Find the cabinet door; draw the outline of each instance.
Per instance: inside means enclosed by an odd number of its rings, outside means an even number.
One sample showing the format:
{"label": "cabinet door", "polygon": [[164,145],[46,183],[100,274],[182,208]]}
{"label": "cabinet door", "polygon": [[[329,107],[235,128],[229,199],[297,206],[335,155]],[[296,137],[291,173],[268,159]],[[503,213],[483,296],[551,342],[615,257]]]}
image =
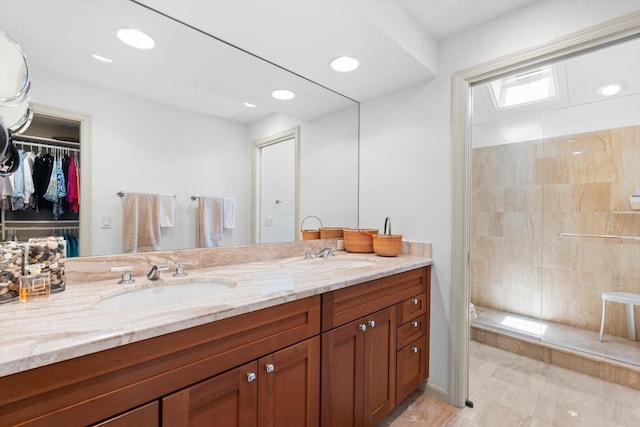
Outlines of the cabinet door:
{"label": "cabinet door", "polygon": [[258,426],[263,427],[275,427],[304,426],[311,427],[319,425],[320,379],[320,337],[315,337],[258,360],[259,379],[258,384]]}
{"label": "cabinet door", "polygon": [[162,427],[207,427],[215,425],[217,427],[249,427],[257,425],[257,362],[252,362],[243,366],[219,375],[168,396],[162,400]]}
{"label": "cabinet door", "polygon": [[364,425],[363,414],[363,394],[365,335],[362,328],[366,328],[363,319],[359,319],[322,334],[321,423],[322,427],[360,427]]}
{"label": "cabinet door", "polygon": [[158,400],[150,403],[122,414],[118,416],[114,417],[95,425],[95,427],[160,427],[159,412],[159,405]]}
{"label": "cabinet door", "polygon": [[429,336],[425,335],[398,351],[397,370],[397,402],[398,404],[413,392],[421,383],[427,379],[428,367],[428,359],[429,349],[427,340]]}
{"label": "cabinet door", "polygon": [[373,426],[394,410],[395,405],[396,379],[396,307],[394,306],[377,312],[365,318],[367,327],[365,334],[365,353],[364,362],[365,366],[364,385],[364,426]]}

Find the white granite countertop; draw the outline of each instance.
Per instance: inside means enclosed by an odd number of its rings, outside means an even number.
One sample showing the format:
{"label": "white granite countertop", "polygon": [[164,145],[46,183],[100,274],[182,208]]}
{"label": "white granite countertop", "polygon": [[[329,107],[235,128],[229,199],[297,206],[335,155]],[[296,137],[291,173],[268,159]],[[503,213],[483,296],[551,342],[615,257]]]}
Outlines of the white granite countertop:
{"label": "white granite countertop", "polygon": [[[117,279],[87,283],[70,283],[64,292],[51,295],[48,299],[0,305],[0,377],[196,326],[283,303],[319,294],[432,264],[431,258],[403,255],[388,258],[367,254],[336,252],[336,256],[306,260],[300,257],[222,266],[188,271],[188,276],[183,278],[172,277],[171,272],[164,272],[160,280],[152,282],[137,271],[135,284],[117,285]],[[141,289],[155,288],[156,294],[147,293]],[[138,291],[126,297],[118,295]],[[189,288],[177,289],[186,283]]]}

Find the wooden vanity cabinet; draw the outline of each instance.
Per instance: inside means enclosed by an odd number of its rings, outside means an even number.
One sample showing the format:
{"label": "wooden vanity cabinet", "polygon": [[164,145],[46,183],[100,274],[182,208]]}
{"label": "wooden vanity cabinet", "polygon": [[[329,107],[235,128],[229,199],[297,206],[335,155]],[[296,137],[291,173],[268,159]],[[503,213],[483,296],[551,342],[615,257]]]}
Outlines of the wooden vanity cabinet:
{"label": "wooden vanity cabinet", "polygon": [[354,426],[372,427],[391,412],[395,406],[428,377],[430,270],[428,266],[311,297],[219,320],[206,324],[6,376],[0,378],[0,410],[0,426],[99,426],[103,427],[208,426]]}
{"label": "wooden vanity cabinet", "polygon": [[390,307],[327,332],[322,335],[322,426],[357,426],[374,425],[392,411],[395,405],[395,360],[396,356],[395,341],[395,307]]}
{"label": "wooden vanity cabinet", "polygon": [[[413,387],[412,392],[428,375],[428,348],[427,313],[430,285],[429,276],[430,266],[402,273],[324,294],[322,299],[321,422],[322,427],[368,427],[374,425],[388,415],[406,395],[406,391]],[[421,359],[416,362],[412,348],[419,346]],[[411,326],[417,318],[420,328]],[[396,395],[399,391],[403,394],[402,398]]]}
{"label": "wooden vanity cabinet", "polygon": [[[10,390],[0,394],[0,427],[17,426],[84,426],[102,422],[109,427],[136,417],[136,408],[149,403],[153,406],[166,396],[237,369],[247,363],[259,363],[266,354],[291,362],[295,358],[278,355],[280,350],[293,348],[292,354],[304,358],[305,351],[315,352],[315,359],[309,357],[309,364],[319,365],[317,348],[290,347],[316,336],[320,333],[320,296],[315,296],[212,322],[191,328],[7,376],[0,378],[0,390]],[[288,388],[278,381],[287,381],[301,369],[276,369],[282,376],[275,380],[274,390]],[[189,395],[188,404],[197,406],[198,399],[210,399],[204,387]],[[160,425],[153,422],[157,415],[144,420],[149,425]],[[310,387],[317,382],[314,374],[308,381]],[[281,400],[275,402],[276,411],[280,410]],[[304,384],[306,380],[294,379]],[[310,393],[309,400],[315,399]]]}
{"label": "wooden vanity cabinet", "polygon": [[398,304],[397,333],[397,374],[396,405],[408,397],[418,386],[428,378],[429,364],[429,321],[428,308],[430,304],[430,294],[425,292],[408,299]]}
{"label": "wooden vanity cabinet", "polygon": [[162,399],[162,427],[207,427],[211,426],[230,427],[317,426],[319,421],[319,383],[320,377],[319,358],[320,346],[319,336],[310,339],[177,392]]}

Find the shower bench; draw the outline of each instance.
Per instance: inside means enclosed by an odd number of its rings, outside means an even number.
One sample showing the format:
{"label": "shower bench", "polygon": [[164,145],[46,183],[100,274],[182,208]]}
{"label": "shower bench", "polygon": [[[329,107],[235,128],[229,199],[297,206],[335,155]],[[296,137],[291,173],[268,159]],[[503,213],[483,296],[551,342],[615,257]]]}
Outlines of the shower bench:
{"label": "shower bench", "polygon": [[634,314],[634,305],[640,305],[640,295],[626,292],[602,292],[602,317],[599,337],[599,341],[603,340],[606,310],[606,302],[609,301],[626,304],[627,316],[628,335],[630,340],[636,340],[636,336]]}

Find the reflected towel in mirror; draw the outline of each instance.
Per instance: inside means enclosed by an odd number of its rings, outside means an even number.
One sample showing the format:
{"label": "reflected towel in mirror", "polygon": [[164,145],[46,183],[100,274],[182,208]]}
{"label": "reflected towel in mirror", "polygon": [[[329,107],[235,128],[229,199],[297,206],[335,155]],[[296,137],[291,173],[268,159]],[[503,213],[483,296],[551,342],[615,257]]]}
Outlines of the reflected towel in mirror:
{"label": "reflected towel in mirror", "polygon": [[158,194],[125,193],[123,201],[123,250],[125,253],[130,252],[140,252],[161,250],[161,234],[158,204]]}
{"label": "reflected towel in mirror", "polygon": [[231,197],[223,197],[223,229],[231,229],[235,228],[235,198]]}
{"label": "reflected towel in mirror", "polygon": [[173,195],[160,194],[158,197],[158,203],[160,227],[163,228],[173,228],[175,223],[175,198]]}
{"label": "reflected towel in mirror", "polygon": [[223,199],[219,197],[204,197],[200,196],[198,204],[199,206],[198,213],[199,233],[200,247],[205,248],[222,246],[223,242]]}

